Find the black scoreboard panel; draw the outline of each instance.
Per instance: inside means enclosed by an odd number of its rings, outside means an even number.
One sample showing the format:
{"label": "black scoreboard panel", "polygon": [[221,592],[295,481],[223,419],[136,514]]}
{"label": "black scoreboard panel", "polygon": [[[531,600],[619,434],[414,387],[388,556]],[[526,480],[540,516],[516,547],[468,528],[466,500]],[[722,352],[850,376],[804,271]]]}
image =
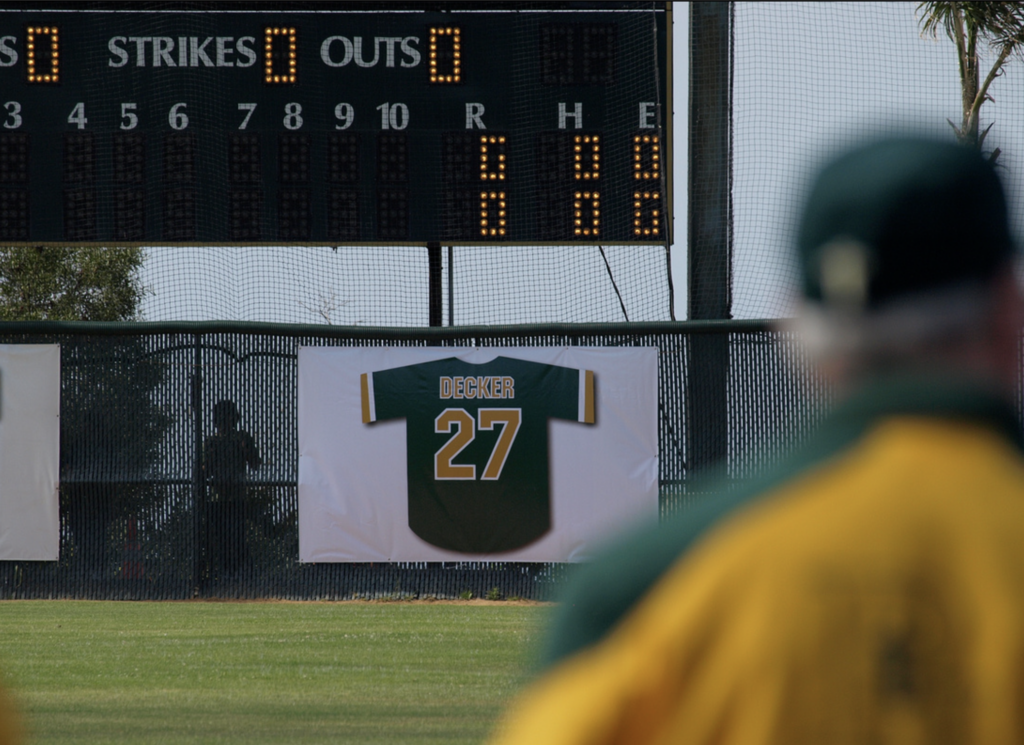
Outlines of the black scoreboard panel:
{"label": "black scoreboard panel", "polygon": [[288,243],[664,243],[670,220],[667,180],[669,113],[668,12],[662,3],[616,3],[561,10],[517,10],[488,5],[445,12],[406,10],[252,11],[0,10],[0,242]]}

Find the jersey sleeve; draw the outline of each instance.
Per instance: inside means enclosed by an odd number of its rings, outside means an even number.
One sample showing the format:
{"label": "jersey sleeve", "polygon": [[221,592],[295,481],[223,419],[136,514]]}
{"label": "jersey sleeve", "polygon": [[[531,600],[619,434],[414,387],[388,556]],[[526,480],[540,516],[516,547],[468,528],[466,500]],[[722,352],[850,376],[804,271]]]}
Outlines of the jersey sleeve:
{"label": "jersey sleeve", "polygon": [[594,372],[589,370],[579,370],[578,421],[587,424],[594,424],[596,421],[596,407],[594,387]]}
{"label": "jersey sleeve", "polygon": [[521,399],[517,396],[517,400],[540,406],[550,418],[594,424],[596,419],[595,376],[594,371],[550,365],[537,365],[533,363],[523,362],[524,371],[529,371],[529,383]]}
{"label": "jersey sleeve", "polygon": [[[386,371],[370,372],[361,374],[361,397],[362,419],[363,423],[367,424],[382,420],[393,418],[393,399],[399,387],[395,380],[395,371]],[[382,396],[385,400],[381,401]]]}
{"label": "jersey sleeve", "polygon": [[423,402],[437,397],[431,382],[430,369],[427,365],[415,365],[399,368],[395,368],[373,372],[362,373],[360,383],[362,418],[363,424],[407,417],[409,404],[418,401]]}
{"label": "jersey sleeve", "polygon": [[361,400],[362,422],[368,424],[377,421],[376,414],[376,409],[374,397],[374,373],[361,373],[360,392],[361,390]]}

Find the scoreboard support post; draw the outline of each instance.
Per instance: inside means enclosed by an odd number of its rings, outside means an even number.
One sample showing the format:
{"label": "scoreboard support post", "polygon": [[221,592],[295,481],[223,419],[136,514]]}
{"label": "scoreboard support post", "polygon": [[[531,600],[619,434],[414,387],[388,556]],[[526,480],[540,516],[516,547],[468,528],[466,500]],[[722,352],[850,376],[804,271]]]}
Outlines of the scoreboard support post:
{"label": "scoreboard support post", "polygon": [[[734,3],[695,2],[690,4],[690,81],[688,202],[688,299],[690,320],[717,320],[731,318],[732,203],[731,198],[732,164],[732,48]],[[727,388],[729,357],[728,337],[718,334],[694,335],[690,341],[688,364],[689,432],[702,432],[701,439],[688,438],[687,465],[689,469],[701,469],[723,460],[727,452]]]}

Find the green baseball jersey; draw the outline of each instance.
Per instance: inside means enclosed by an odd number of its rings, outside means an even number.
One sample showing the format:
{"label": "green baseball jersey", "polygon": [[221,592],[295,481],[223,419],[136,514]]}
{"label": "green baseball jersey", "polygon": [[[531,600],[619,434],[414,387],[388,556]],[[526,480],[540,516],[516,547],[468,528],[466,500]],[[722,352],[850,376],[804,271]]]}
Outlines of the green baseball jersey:
{"label": "green baseball jersey", "polygon": [[594,424],[594,372],[501,357],[478,365],[451,358],[361,375],[362,417],[364,423],[406,418],[409,528],[418,536],[436,547],[466,553],[493,553],[510,551],[531,544],[551,528],[548,420],[553,418]]}

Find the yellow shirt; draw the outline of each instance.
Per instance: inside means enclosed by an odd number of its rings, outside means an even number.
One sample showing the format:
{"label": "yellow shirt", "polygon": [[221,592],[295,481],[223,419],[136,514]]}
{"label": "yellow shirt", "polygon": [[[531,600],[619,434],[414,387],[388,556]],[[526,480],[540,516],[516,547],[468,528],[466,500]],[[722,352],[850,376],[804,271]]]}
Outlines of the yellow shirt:
{"label": "yellow shirt", "polygon": [[1024,740],[1024,459],[1015,444],[989,426],[924,416],[883,417],[847,450],[790,480],[725,520],[684,554],[603,640],[562,661],[522,695],[499,726],[494,745],[541,745],[709,743],[1004,743]]}
{"label": "yellow shirt", "polygon": [[23,741],[21,721],[16,709],[7,692],[0,688],[0,745],[17,745]]}

